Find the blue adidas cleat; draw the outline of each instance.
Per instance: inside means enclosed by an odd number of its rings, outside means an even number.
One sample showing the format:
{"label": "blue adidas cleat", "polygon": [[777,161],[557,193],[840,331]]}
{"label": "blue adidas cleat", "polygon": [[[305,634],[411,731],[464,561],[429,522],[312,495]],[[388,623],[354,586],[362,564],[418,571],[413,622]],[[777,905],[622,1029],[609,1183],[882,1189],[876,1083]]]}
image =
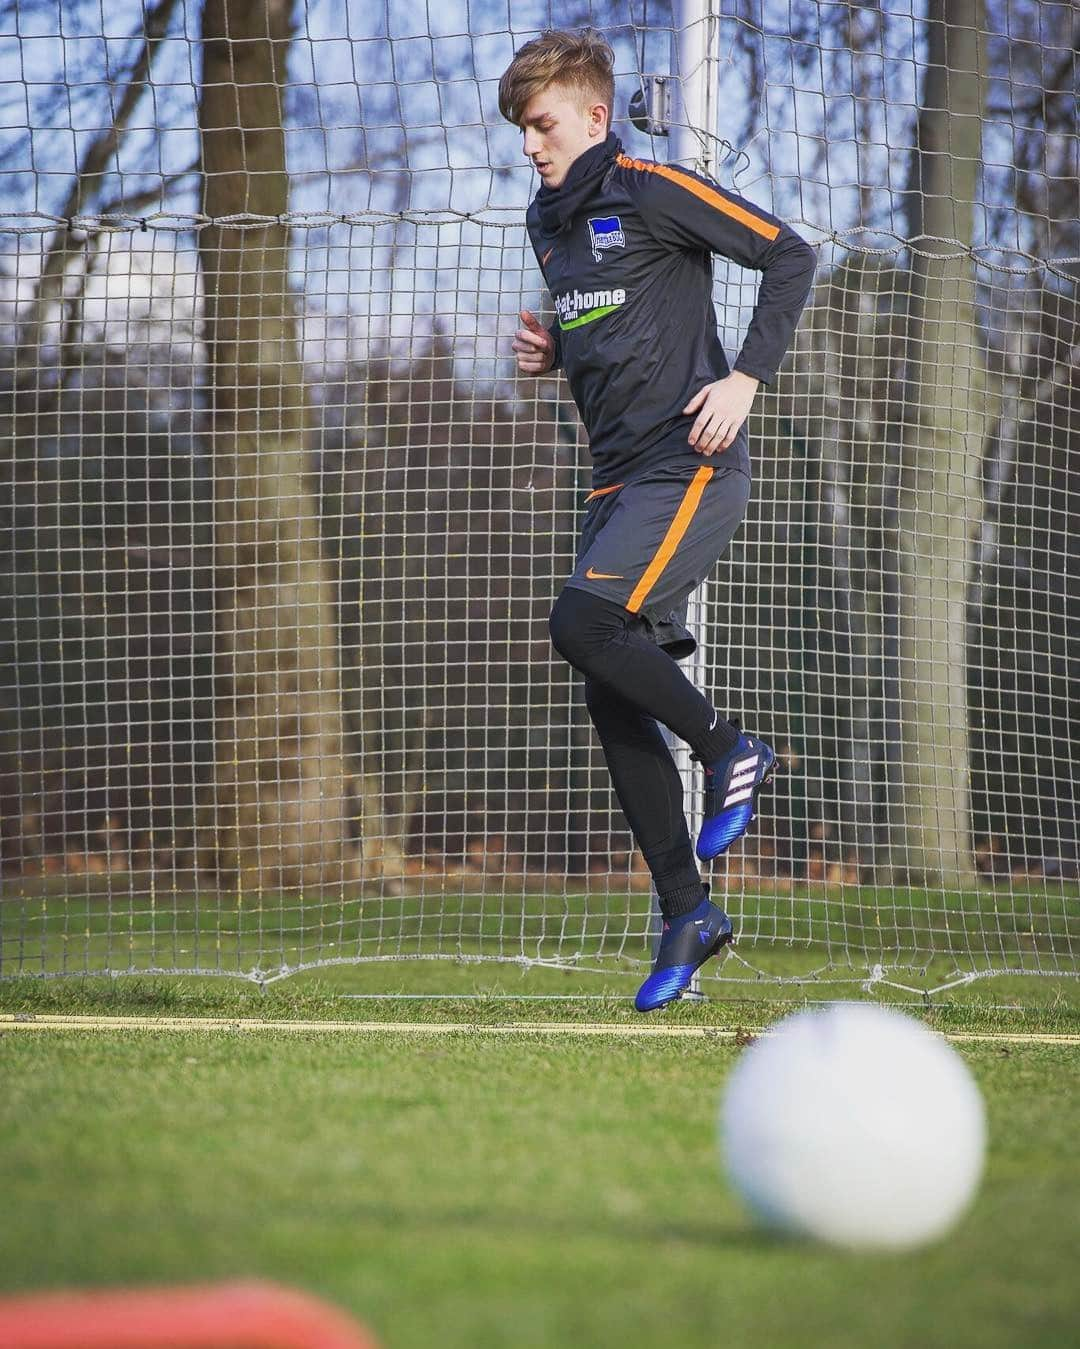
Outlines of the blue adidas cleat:
{"label": "blue adidas cleat", "polygon": [[703,820],[696,847],[697,856],[702,861],[709,861],[722,854],[746,832],[754,817],[758,794],[778,769],[778,760],[772,748],[760,739],[742,732],[735,720],[731,725],[740,730],[739,742],[724,759],[705,767],[705,794]]}
{"label": "blue adidas cleat", "polygon": [[635,999],[635,1009],[642,1013],[655,1010],[679,998],[689,985],[696,971],[727,944],[733,941],[733,929],[731,921],[724,911],[711,903],[706,885],[706,897],[694,911],[681,917],[664,921],[663,931],[652,971],[639,989]]}

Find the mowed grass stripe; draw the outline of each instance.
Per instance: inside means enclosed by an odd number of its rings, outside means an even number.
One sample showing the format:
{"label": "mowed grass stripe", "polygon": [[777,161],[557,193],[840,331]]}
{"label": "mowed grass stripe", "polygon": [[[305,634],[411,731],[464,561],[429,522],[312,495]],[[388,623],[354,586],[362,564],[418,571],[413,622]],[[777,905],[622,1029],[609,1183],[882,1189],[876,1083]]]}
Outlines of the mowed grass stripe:
{"label": "mowed grass stripe", "polygon": [[[198,1282],[243,1276],[281,1280],[324,1297],[361,1319],[388,1349],[549,1349],[560,1344],[605,1349],[674,1344],[686,1349],[755,1345],[778,1349],[898,1349],[939,1344],[962,1349],[1057,1349],[1075,1342],[1080,1308],[1075,1253],[1080,1245],[1080,1158],[1075,1137],[1080,1088],[1074,1047],[961,1045],[988,1104],[991,1146],[987,1179],[969,1216],[944,1243],[902,1256],[856,1256],[771,1237],[755,1228],[717,1166],[717,1097],[740,1052],[734,1039],[464,1034],[408,1037],[380,1035],[75,1032],[0,1036],[0,1183],[6,1221],[0,1224],[0,1290]],[[341,1013],[332,1009],[286,1013],[293,1022]],[[138,1014],[190,1015],[189,1008],[134,1008]],[[227,1014],[264,1022],[269,1008]],[[672,1178],[692,1178],[672,1204]]]}
{"label": "mowed grass stripe", "polygon": [[[518,1022],[505,1023],[352,1021],[348,1020],[268,1020],[252,1018],[173,1017],[22,1014],[0,1014],[0,1031],[86,1030],[91,1031],[202,1031],[327,1033],[441,1035],[551,1035],[576,1037],[605,1036],[628,1038],[677,1038],[736,1041],[751,1035],[772,1034],[769,1029],[732,1028],[662,1024]],[[954,1042],[1080,1046],[1080,1035],[1030,1032],[935,1032]]]}

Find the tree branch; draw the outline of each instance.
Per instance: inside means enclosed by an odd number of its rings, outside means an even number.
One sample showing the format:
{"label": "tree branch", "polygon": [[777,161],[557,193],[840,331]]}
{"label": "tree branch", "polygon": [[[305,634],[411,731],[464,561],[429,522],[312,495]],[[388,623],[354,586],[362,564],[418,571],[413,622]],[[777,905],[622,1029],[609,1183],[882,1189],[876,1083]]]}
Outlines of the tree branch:
{"label": "tree branch", "polygon": [[63,289],[63,278],[68,256],[67,244],[72,218],[79,214],[99,184],[106,167],[116,151],[122,131],[126,128],[146,86],[157,51],[167,31],[178,0],[161,0],[147,15],[144,30],[144,41],[110,126],[88,147],[60,212],[67,223],[57,229],[50,243],[35,291],[30,322],[20,335],[19,345],[39,349],[47,307]]}

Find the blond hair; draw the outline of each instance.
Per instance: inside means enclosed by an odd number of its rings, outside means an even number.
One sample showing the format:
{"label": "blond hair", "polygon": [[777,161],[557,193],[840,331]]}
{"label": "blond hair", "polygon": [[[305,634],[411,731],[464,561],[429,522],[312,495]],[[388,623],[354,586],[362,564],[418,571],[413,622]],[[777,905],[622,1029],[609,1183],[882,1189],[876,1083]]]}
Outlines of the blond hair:
{"label": "blond hair", "polygon": [[610,126],[614,100],[614,52],[604,38],[594,29],[584,29],[578,34],[557,30],[549,30],[521,47],[499,81],[499,112],[510,122],[520,126],[525,107],[533,96],[553,85],[565,86],[572,93],[580,95],[582,107],[594,102],[602,102],[607,107]]}

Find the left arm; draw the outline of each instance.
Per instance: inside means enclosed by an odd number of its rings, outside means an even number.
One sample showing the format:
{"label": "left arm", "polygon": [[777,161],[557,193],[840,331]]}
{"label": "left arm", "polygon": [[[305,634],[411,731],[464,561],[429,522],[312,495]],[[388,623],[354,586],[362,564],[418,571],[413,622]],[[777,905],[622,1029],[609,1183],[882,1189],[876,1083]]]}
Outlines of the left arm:
{"label": "left arm", "polygon": [[759,384],[772,381],[788,348],[812,285],[817,256],[807,243],[787,225],[750,202],[683,168],[655,165],[642,175],[640,209],[653,236],[667,248],[713,252],[762,273],[757,304],[731,375],[701,388],[683,411],[687,415],[697,414],[689,435],[690,444],[704,455],[728,448],[747,417]]}

